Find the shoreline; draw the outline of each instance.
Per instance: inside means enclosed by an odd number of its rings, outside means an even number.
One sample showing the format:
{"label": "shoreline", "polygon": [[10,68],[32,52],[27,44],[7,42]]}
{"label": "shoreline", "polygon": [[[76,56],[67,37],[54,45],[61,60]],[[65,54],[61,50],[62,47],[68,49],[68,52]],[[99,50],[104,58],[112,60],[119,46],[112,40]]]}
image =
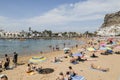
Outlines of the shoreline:
{"label": "shoreline", "polygon": [[[99,56],[99,57],[92,61],[81,62],[78,64],[74,65],[69,62],[70,60],[69,56],[68,58],[64,58],[63,61],[64,62],[58,63],[54,63],[50,62],[55,58],[53,57],[59,57],[66,56],[66,55],[62,49],[61,51],[57,51],[46,53],[40,54],[40,53],[29,55],[23,56],[19,56],[18,62],[21,63],[26,63],[23,65],[21,65],[16,68],[15,69],[2,72],[2,74],[6,74],[9,78],[11,80],[34,80],[32,79],[37,80],[55,80],[59,74],[61,72],[65,73],[68,69],[68,66],[72,66],[73,68],[78,74],[79,75],[83,76],[88,80],[117,80],[119,76],[120,72],[118,69],[119,66],[120,68],[120,64],[117,63],[119,63],[120,55],[114,54],[107,56],[100,55],[100,52],[97,52],[96,55]],[[32,56],[43,56],[47,58],[48,59],[44,62],[42,62],[36,65],[40,66],[38,67],[42,66],[44,68],[50,68],[54,69],[54,72],[49,74],[37,74],[37,73],[33,75],[29,75],[25,73],[26,67],[27,69],[27,64],[30,58],[34,57]],[[102,72],[98,70],[96,70],[90,69],[90,64],[91,64],[93,63],[100,66],[105,67],[111,68],[109,72]],[[77,49],[82,49],[80,48],[86,45],[79,45],[78,48],[74,47],[74,48],[70,50],[74,53],[75,53],[79,50]],[[86,54],[88,55],[88,56],[92,54],[92,52],[90,52]],[[88,42],[88,39],[83,40],[86,42]],[[13,76],[16,74],[18,74],[18,76]],[[92,76],[95,75],[97,76]]]}
{"label": "shoreline", "polygon": [[[15,51],[19,53],[20,57],[22,54],[23,56],[26,55],[31,55],[35,53],[35,54],[42,53],[48,53],[52,51],[52,52],[55,51],[56,50],[56,46],[60,48],[58,49],[62,50],[64,47],[64,43],[66,43],[65,46],[70,48],[75,46],[77,44],[81,45],[82,44],[85,42],[81,41],[76,40],[78,39],[59,39],[58,42],[55,38],[55,43],[53,43],[54,41],[54,39],[52,39],[51,38],[50,43],[46,44],[48,45],[43,46],[43,48],[41,48],[42,46],[43,45],[39,43],[43,43],[41,42],[45,43],[46,42],[42,40],[44,39],[40,39],[40,40],[39,42],[39,38],[37,42],[40,44],[40,46],[37,45],[38,46],[37,49],[33,48],[31,52],[29,49],[31,49],[31,45],[32,45],[35,46],[35,45],[32,44],[30,45],[28,44],[29,42],[29,40],[25,42],[23,42],[25,41],[18,42],[16,43],[21,44],[22,42],[22,46],[17,45],[19,46],[15,49]],[[4,53],[3,53],[1,49],[0,58],[4,57],[4,54],[8,54],[8,55],[12,56],[12,54],[14,51],[12,53],[11,48],[12,47],[8,47],[9,46],[5,47],[6,49],[9,48],[7,49],[11,52],[9,53],[8,51]],[[17,44],[13,41],[15,40],[13,40],[12,44],[9,45],[13,46],[13,49],[16,48],[12,45],[13,43]],[[19,51],[18,47],[19,48],[20,46],[20,49],[23,51]],[[35,39],[34,41],[30,41],[32,43],[35,41],[36,43]],[[26,45],[28,45],[28,46],[24,48],[24,46]],[[63,41],[63,42],[60,41],[64,40]],[[24,45],[24,43],[26,43],[25,45]],[[71,43],[73,44],[68,44]],[[71,41],[73,40],[73,42]],[[10,43],[9,41],[8,43]],[[4,45],[3,43],[2,45]],[[7,45],[6,43],[5,45]],[[52,47],[49,47],[50,46]],[[41,49],[38,49],[39,48]],[[54,47],[54,50],[53,49]],[[25,50],[27,51],[24,51]]]}
{"label": "shoreline", "polygon": [[[27,53],[26,55],[25,53],[18,54],[21,59],[22,57],[27,57],[29,56],[32,57],[32,56],[38,56],[38,55],[46,55],[46,54],[49,55],[49,54],[53,54],[57,52],[63,52],[63,49],[62,48],[58,51],[58,50],[55,50],[53,51],[53,50],[50,50],[50,51],[44,51],[41,53],[41,51],[36,53],[30,53],[29,54]],[[81,39],[82,38],[72,39],[72,40],[80,41],[83,42],[83,43],[77,46],[82,46],[86,42],[85,40],[87,40],[83,38]],[[69,47],[70,49],[74,49],[76,46],[75,45],[72,45],[72,47]],[[13,55],[13,53],[10,54],[8,54],[11,59]],[[0,58],[3,59],[4,58],[4,54],[1,54],[1,57]],[[65,40],[65,39],[62,39]],[[69,39],[66,39],[69,40]],[[84,41],[84,42],[83,41]]]}
{"label": "shoreline", "polygon": [[[27,57],[29,57],[41,55],[46,55],[53,54],[57,52],[63,52],[63,49],[58,50],[60,51],[56,50],[54,50],[53,52],[53,50],[45,52],[45,50],[42,54],[39,52],[34,54],[34,53],[29,54],[27,53],[28,54],[23,53],[19,55],[20,54],[18,54],[20,58]],[[84,43],[82,44],[78,45],[80,49],[81,45],[82,47],[83,45],[84,44],[87,42],[86,38],[75,38],[77,39],[72,38],[72,40],[81,41]],[[71,45],[73,46],[68,48],[72,49],[70,50],[75,49],[76,46],[74,45],[75,46]],[[2,57],[0,57],[2,60],[4,58],[4,54],[2,54]],[[13,54],[7,54],[11,56],[8,57],[12,58]],[[64,38],[63,40],[65,40]],[[69,40],[69,39],[68,38],[68,40]]]}

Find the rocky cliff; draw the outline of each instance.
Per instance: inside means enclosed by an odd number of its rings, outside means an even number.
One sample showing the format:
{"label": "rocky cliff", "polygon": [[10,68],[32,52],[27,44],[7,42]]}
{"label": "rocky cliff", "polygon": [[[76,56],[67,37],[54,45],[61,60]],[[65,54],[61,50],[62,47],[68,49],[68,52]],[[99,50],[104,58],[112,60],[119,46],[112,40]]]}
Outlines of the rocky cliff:
{"label": "rocky cliff", "polygon": [[105,15],[104,22],[101,27],[101,28],[113,26],[120,26],[120,10],[119,12],[108,14]]}

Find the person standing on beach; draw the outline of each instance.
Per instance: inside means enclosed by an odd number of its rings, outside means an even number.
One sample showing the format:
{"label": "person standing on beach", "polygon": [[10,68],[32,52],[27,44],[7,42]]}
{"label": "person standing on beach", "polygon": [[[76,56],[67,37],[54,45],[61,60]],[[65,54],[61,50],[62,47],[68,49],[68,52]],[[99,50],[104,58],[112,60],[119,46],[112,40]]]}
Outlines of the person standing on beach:
{"label": "person standing on beach", "polygon": [[14,51],[13,62],[16,68],[18,59],[18,54],[15,52]]}
{"label": "person standing on beach", "polygon": [[64,42],[63,46],[64,44],[64,49],[66,45]]}
{"label": "person standing on beach", "polygon": [[5,55],[5,62],[4,67],[7,71],[8,67],[9,69],[10,59],[6,53]]}
{"label": "person standing on beach", "polygon": [[2,65],[3,61],[1,59],[0,61],[0,72],[2,72]]}

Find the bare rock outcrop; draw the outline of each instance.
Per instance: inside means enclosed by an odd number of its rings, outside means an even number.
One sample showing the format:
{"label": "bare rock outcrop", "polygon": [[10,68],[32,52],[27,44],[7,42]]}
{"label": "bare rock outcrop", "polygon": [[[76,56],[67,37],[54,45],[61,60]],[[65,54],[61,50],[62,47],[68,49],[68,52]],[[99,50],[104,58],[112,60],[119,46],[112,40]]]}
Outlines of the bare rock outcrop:
{"label": "bare rock outcrop", "polygon": [[116,25],[120,25],[120,10],[119,12],[108,14],[105,15],[104,22],[101,27],[101,28],[113,26],[114,25],[115,26]]}

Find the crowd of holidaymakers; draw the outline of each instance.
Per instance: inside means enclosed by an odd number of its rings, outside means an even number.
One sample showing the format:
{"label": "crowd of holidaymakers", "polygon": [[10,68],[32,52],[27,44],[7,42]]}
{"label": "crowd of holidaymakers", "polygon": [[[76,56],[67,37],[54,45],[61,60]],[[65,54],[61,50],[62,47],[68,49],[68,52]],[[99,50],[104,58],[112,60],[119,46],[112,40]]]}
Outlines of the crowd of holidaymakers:
{"label": "crowd of holidaymakers", "polygon": [[[72,66],[67,67],[69,68],[69,71],[66,71],[66,73],[64,75],[63,72],[60,72],[58,78],[57,76],[56,80],[86,80],[85,77],[81,76],[76,73],[77,72],[73,70]],[[96,64],[91,64],[91,66],[93,69],[100,70],[104,72],[109,71],[109,68],[105,68],[100,66],[94,65]]]}
{"label": "crowd of holidaymakers", "polygon": [[[70,57],[70,63],[75,64],[77,64],[79,62],[84,62],[90,60],[86,57],[85,56],[88,50],[87,49],[88,47],[92,48],[92,51],[90,51],[94,53],[89,57],[94,58],[98,58],[95,53],[98,51],[101,51],[101,55],[106,55],[114,53],[119,54],[120,54],[120,52],[119,51],[115,52],[113,52],[113,48],[116,46],[119,46],[120,44],[117,44],[113,45],[115,41],[116,42],[119,43],[119,40],[114,41],[111,39],[106,41],[104,40],[100,40],[92,39],[88,42],[86,42],[86,45],[85,43],[79,51],[79,54],[76,54],[79,56],[74,55],[71,51],[72,50],[65,51],[65,54],[68,55],[63,57],[57,58],[56,56],[52,62],[56,63],[57,62],[63,62],[62,58],[66,58]],[[77,76],[77,74],[70,65],[69,67],[69,71],[66,72],[66,74],[61,73],[63,72],[60,73],[58,78],[55,80],[73,80],[71,79],[75,77],[73,76]],[[5,55],[5,59],[4,61],[0,61],[0,71],[4,70],[2,69],[6,70],[10,69],[10,65],[9,67],[10,62],[10,58],[6,53]],[[42,67],[39,67],[32,63],[28,63],[27,66],[26,73],[36,72],[34,71],[36,71],[40,73],[41,71],[42,73]],[[109,71],[109,68],[105,68],[100,66],[94,65],[96,64],[91,64],[91,68],[106,72],[107,71]],[[13,60],[12,60],[14,64],[14,67],[18,66],[17,65],[18,54],[15,52],[14,53]],[[106,47],[106,45],[112,45],[111,49],[100,50],[101,45],[102,47]],[[78,48],[78,45],[76,45],[76,48]],[[96,48],[96,45],[100,47]],[[8,78],[4,79],[2,80],[8,80],[6,79]]]}
{"label": "crowd of holidaymakers", "polygon": [[[18,55],[15,51],[13,54],[12,62],[11,60],[11,58],[7,55],[9,54],[5,54],[4,59],[5,60],[0,60],[0,72],[4,71],[5,70],[13,69],[13,68],[17,67]],[[10,66],[10,63],[13,62],[15,64],[12,66]]]}
{"label": "crowd of holidaymakers", "polygon": [[[77,52],[80,54],[77,54],[78,56],[75,55],[74,57],[74,54],[70,51],[72,50],[66,50],[65,53],[66,54],[68,55],[63,57],[65,58],[70,57],[70,63],[74,64],[78,64],[78,62],[82,62],[90,60],[95,60],[92,58],[96,58],[100,57],[95,54],[98,52],[102,55],[107,55],[115,53],[116,54],[120,54],[120,43],[119,39],[114,39],[116,40],[110,39],[105,40],[107,39],[102,40],[104,39],[100,40],[99,38],[98,40],[94,39],[92,39],[88,42],[86,42],[86,44]],[[59,75],[59,77],[55,80],[73,80],[72,77],[76,75],[75,71],[71,68],[73,67],[69,67],[70,71],[67,71],[65,75],[61,72]],[[109,71],[109,68],[102,67],[92,63],[92,64],[89,66],[93,69],[99,70],[105,72]],[[87,58],[89,57],[84,57],[88,54],[85,54],[90,50],[87,50],[88,47],[92,49],[90,53],[92,53],[90,56],[91,59]],[[53,61],[56,62],[62,62],[62,60],[58,58],[55,57]],[[116,52],[116,49],[114,52],[114,48],[116,47],[119,46],[119,50],[118,48]],[[106,49],[105,50],[106,46],[110,46],[108,47],[110,48],[106,47],[108,48]],[[104,49],[100,49],[102,46]],[[98,47],[98,48],[96,47],[97,45]],[[72,74],[71,72],[72,70]]]}
{"label": "crowd of holidaymakers", "polygon": [[82,76],[80,76],[73,70],[72,66],[67,67],[69,68],[69,71],[66,71],[66,73],[64,75],[63,72],[60,72],[58,78],[57,76],[56,80],[73,80],[74,77],[77,77],[77,80],[84,80],[86,79]]}

